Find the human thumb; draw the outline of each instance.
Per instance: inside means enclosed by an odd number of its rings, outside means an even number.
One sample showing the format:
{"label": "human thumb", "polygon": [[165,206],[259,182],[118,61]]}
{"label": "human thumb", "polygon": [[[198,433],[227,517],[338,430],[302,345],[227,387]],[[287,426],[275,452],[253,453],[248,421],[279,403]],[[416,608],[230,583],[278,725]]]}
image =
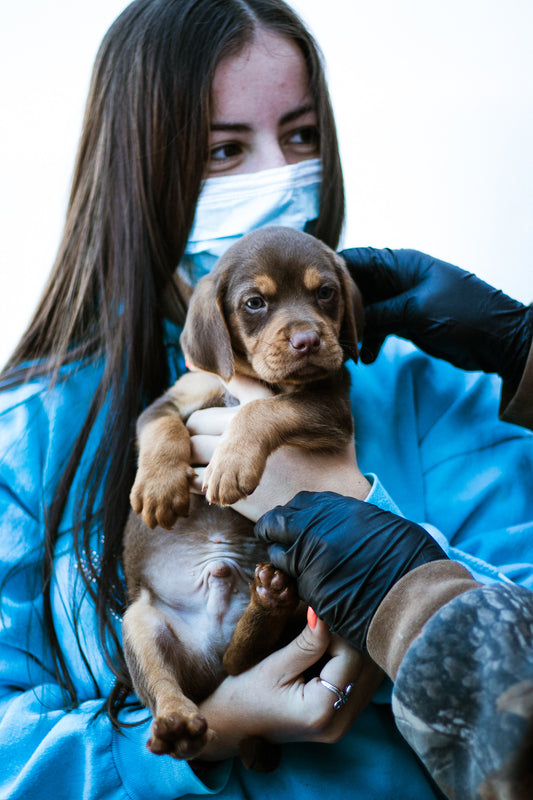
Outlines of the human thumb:
{"label": "human thumb", "polygon": [[284,676],[284,680],[289,682],[313,666],[326,652],[332,638],[327,624],[318,618],[314,628],[308,624],[294,640],[271,656],[272,666]]}
{"label": "human thumb", "polygon": [[271,397],[273,393],[266,385],[259,381],[251,378],[239,375],[234,375],[225,385],[231,395],[237,399],[241,406],[253,400]]}

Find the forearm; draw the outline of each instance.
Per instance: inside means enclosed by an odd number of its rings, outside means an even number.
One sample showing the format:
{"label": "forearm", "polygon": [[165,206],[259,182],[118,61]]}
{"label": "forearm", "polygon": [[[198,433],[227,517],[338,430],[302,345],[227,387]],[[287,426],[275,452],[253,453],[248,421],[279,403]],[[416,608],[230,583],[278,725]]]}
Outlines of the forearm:
{"label": "forearm", "polygon": [[505,797],[511,800],[523,800],[532,796],[533,728],[533,592],[512,584],[495,584],[461,592],[433,614],[409,647],[396,672],[393,699],[393,710],[398,728],[440,786],[449,796],[469,800],[480,797]]}
{"label": "forearm", "polygon": [[427,563],[408,573],[390,590],[379,606],[370,625],[367,638],[368,652],[374,660],[390,677],[394,682],[399,667],[407,650],[415,638],[419,635],[427,621],[443,606],[455,597],[464,592],[480,586],[463,566],[454,561],[442,560]]}

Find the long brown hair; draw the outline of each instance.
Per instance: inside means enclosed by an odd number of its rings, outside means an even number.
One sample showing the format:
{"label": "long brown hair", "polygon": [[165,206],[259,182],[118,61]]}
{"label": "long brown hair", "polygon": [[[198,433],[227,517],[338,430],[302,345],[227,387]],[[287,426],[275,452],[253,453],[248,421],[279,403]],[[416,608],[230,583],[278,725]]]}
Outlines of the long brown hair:
{"label": "long brown hair", "polygon": [[[186,307],[171,279],[184,251],[208,157],[210,95],[214,72],[221,59],[238,52],[252,40],[258,26],[294,40],[304,55],[319,121],[323,178],[320,214],[313,233],[334,248],[338,242],[344,217],[344,194],[334,121],[319,51],[314,41],[293,11],[281,0],[134,0],[111,26],[100,47],[94,67],[64,229],[54,266],[34,316],[2,375],[4,386],[21,382],[36,374],[49,375],[51,383],[59,379],[59,369],[97,359],[104,367],[86,419],[46,512],[45,552],[43,562],[44,617],[51,641],[58,681],[74,706],[79,701],[54,625],[50,595],[54,553],[65,505],[96,419],[104,415],[103,435],[85,479],[83,495],[74,522],[74,546],[84,583],[97,608],[101,641],[109,666],[119,678],[126,674],[121,648],[112,620],[124,610],[125,594],[120,578],[122,534],[128,511],[128,498],[135,471],[134,431],[137,415],[168,385],[169,375],[163,336],[163,296],[171,292],[175,319],[182,322]],[[95,558],[90,547],[96,519],[101,532],[101,551]]]}

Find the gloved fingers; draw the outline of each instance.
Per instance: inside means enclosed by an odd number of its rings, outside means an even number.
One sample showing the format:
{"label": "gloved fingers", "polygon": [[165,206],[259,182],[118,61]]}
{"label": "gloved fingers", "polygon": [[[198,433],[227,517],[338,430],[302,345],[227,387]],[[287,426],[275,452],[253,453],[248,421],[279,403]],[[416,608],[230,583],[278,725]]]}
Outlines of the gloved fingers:
{"label": "gloved fingers", "polygon": [[288,531],[286,523],[286,508],[283,506],[277,506],[259,518],[255,526],[254,531],[257,537],[265,542],[270,543],[280,541],[292,543],[296,537],[297,533]]}
{"label": "gloved fingers", "polygon": [[360,291],[365,305],[386,299],[390,297],[397,292],[398,277],[394,271],[389,269],[386,265],[370,256],[367,248],[353,248],[343,251],[339,254],[344,260],[349,271]]}
{"label": "gloved fingers", "polygon": [[366,336],[381,337],[384,339],[387,335],[394,334],[406,327],[409,309],[409,305],[413,300],[413,292],[405,292],[385,301],[375,303],[365,308],[365,326]]}
{"label": "gloved fingers", "polygon": [[271,544],[268,548],[269,561],[279,570],[294,578],[298,577],[294,573],[289,555],[283,546],[276,544]]}
{"label": "gloved fingers", "polygon": [[365,335],[362,341],[359,354],[362,364],[372,364],[376,359],[387,336],[374,336],[370,334],[369,335]]}
{"label": "gloved fingers", "polygon": [[367,297],[374,298],[380,287],[380,276],[376,274],[375,264],[366,257],[362,257],[358,248],[353,248],[338,253],[345,262],[350,274],[356,283],[366,301]]}
{"label": "gloved fingers", "polygon": [[300,535],[305,532],[308,525],[313,525],[317,521],[316,517],[321,515],[326,510],[331,507],[336,508],[347,499],[334,492],[313,492],[301,491],[285,505],[277,506],[264,514],[257,522],[255,528],[256,535],[265,542],[278,542],[284,545],[292,545]]}

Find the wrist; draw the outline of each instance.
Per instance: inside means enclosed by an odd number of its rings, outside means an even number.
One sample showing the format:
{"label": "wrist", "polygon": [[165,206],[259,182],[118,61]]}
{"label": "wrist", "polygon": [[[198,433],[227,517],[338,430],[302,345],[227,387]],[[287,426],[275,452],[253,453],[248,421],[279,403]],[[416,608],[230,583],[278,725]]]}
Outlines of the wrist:
{"label": "wrist", "polygon": [[371,621],[367,636],[367,646],[370,656],[388,675],[394,681],[401,662],[413,640],[418,636],[426,622],[443,606],[456,596],[479,586],[466,569],[456,562],[447,560],[439,560],[424,564],[408,573],[396,583],[381,602]]}

